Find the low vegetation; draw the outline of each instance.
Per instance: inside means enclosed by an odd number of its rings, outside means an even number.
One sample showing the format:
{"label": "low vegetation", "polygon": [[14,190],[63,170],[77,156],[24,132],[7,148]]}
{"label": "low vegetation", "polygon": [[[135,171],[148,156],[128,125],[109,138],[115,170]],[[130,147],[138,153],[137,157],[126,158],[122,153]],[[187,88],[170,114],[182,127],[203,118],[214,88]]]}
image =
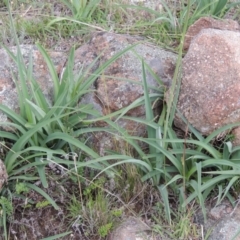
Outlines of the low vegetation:
{"label": "low vegetation", "polygon": [[[203,235],[201,228],[194,219],[195,213],[199,207],[206,220],[206,205],[213,196],[217,205],[226,197],[234,206],[240,193],[239,186],[240,147],[233,147],[231,141],[234,136],[228,135],[217,142],[216,137],[223,132],[230,130],[240,124],[232,124],[219,129],[207,137],[203,136],[189,124],[189,132],[178,134],[173,125],[173,121],[180,84],[179,77],[183,53],[183,42],[187,28],[202,16],[211,16],[223,19],[227,14],[236,20],[239,16],[238,2],[219,0],[215,1],[205,0],[159,1],[155,10],[145,7],[142,2],[134,4],[126,0],[119,1],[111,0],[49,0],[39,1],[15,0],[11,1],[5,0],[0,4],[0,23],[2,47],[6,50],[18,68],[18,75],[13,76],[18,93],[20,110],[18,114],[1,103],[0,110],[5,113],[10,121],[1,123],[1,157],[6,167],[8,181],[0,191],[0,239],[13,239],[14,236],[21,239],[22,234],[29,236],[29,225],[31,229],[35,224],[22,220],[34,214],[37,222],[44,214],[47,224],[52,224],[45,234],[43,239],[70,239],[70,237],[93,239],[104,239],[123,220],[129,216],[143,216],[151,221],[152,232],[171,239],[207,239],[208,232]],[[111,31],[144,36],[154,43],[178,53],[178,59],[167,105],[164,101],[164,93],[161,88],[157,94],[149,94],[146,82],[146,65],[142,61],[142,83],[144,90],[144,97],[141,102],[145,107],[146,116],[144,120],[125,116],[126,109],[116,112],[115,118],[130,119],[146,125],[148,134],[145,138],[131,136],[116,125],[111,116],[102,117],[91,105],[78,106],[79,99],[89,91],[96,78],[111,64],[134,46],[128,47],[103,64],[89,77],[87,69],[77,73],[73,70],[75,49],[88,38],[88,33],[93,31]],[[47,100],[33,74],[33,61],[30,53],[28,66],[24,63],[20,48],[21,43],[35,43],[47,64],[53,83],[53,92],[52,101]],[[118,134],[127,146],[124,153],[118,149],[109,152],[104,156],[99,155],[88,142],[87,134],[103,130],[93,124],[101,119],[109,125],[108,133]],[[68,42],[69,55],[65,70],[59,77],[45,48],[52,48]],[[160,98],[164,105],[160,116],[156,120],[152,108],[152,103]],[[17,48],[17,52],[13,54],[9,48],[14,44]],[[36,238],[42,229],[35,229]],[[130,106],[136,107],[138,100]],[[142,149],[142,142],[148,148]]]}

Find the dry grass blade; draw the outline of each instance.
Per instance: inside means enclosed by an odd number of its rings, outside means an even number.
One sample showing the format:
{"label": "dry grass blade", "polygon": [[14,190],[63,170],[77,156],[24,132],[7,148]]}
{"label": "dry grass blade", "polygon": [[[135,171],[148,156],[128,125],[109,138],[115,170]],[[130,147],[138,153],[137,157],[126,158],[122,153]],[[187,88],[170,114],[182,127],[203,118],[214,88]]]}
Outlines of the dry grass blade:
{"label": "dry grass blade", "polygon": [[8,178],[8,174],[6,170],[6,168],[4,163],[0,158],[0,192],[2,188],[4,183],[7,183]]}

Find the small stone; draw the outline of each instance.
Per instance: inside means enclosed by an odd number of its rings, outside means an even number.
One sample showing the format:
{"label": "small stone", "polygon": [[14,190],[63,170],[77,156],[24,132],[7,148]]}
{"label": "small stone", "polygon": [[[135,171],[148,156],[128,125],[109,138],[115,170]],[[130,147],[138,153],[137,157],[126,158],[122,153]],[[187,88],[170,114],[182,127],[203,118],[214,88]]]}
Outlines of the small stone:
{"label": "small stone", "polygon": [[108,238],[108,240],[146,240],[144,239],[153,240],[150,235],[149,237],[146,232],[147,230],[151,230],[149,226],[147,226],[144,222],[137,218],[131,217],[130,218],[123,222]]}
{"label": "small stone", "polygon": [[229,214],[233,211],[233,208],[229,205],[223,204],[221,204],[211,209],[209,216],[210,218],[211,216],[211,219],[215,220],[219,220]]}

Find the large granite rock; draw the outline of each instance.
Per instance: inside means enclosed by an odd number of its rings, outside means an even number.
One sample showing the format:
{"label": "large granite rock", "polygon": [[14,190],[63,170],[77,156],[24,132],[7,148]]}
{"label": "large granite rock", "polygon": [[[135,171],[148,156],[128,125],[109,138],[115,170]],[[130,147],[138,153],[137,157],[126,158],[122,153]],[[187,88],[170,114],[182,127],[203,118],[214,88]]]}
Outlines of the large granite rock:
{"label": "large granite rock", "polygon": [[[140,38],[127,35],[121,35],[110,33],[98,33],[93,36],[88,43],[82,46],[76,51],[75,64],[75,69],[88,69],[92,62],[99,56],[99,57],[87,74],[91,74],[113,56],[123,50],[130,45],[138,43],[133,49],[127,52],[122,56],[111,64],[97,79],[93,87],[93,91],[85,96],[80,103],[92,103],[97,110],[104,116],[110,113],[113,113],[123,108],[128,106],[144,94],[142,83],[142,74],[141,57],[146,62],[153,71],[162,81],[166,87],[170,85],[175,67],[176,55],[159,48],[149,43],[145,42]],[[117,135],[111,136],[107,133],[101,132],[93,135],[92,142],[93,145],[101,155],[104,155],[105,149],[109,149],[126,150],[128,146],[118,141],[122,138]],[[116,122],[119,126],[129,133],[138,136],[144,136],[146,129],[144,125],[128,120],[120,120]],[[147,76],[147,83],[151,92],[159,90],[161,86],[148,71]],[[140,106],[128,111],[126,115],[140,118],[144,118],[145,114],[145,110],[144,106]],[[96,124],[96,126],[106,127],[108,125],[101,121]]]}
{"label": "large granite rock", "polygon": [[[206,135],[223,126],[230,123],[235,123],[240,121],[240,67],[240,32],[212,29],[202,29],[193,39],[191,43],[188,51],[183,60],[182,83],[177,107],[180,112],[189,122],[195,128],[203,134]],[[177,114],[175,120],[175,124],[185,131],[186,127],[179,114]]]}

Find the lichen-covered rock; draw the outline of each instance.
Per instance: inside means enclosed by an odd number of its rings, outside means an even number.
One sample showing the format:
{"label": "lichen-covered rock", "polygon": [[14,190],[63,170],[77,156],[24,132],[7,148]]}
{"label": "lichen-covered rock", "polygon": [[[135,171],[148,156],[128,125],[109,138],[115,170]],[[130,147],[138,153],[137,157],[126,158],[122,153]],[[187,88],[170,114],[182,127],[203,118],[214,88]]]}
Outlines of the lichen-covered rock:
{"label": "lichen-covered rock", "polygon": [[[93,88],[94,91],[88,94],[82,99],[81,103],[92,103],[97,110],[104,116],[110,113],[113,113],[123,108],[128,106],[144,94],[142,83],[142,68],[141,57],[146,62],[153,71],[162,81],[165,86],[170,86],[175,67],[176,55],[159,48],[149,43],[143,42],[143,38],[133,37],[126,35],[120,35],[112,33],[99,33],[93,35],[89,42],[77,49],[75,57],[75,69],[87,69],[90,65],[89,74],[91,74],[103,64],[116,54],[134,44],[138,43],[135,47],[116,60],[97,78]],[[129,121],[119,120],[118,125],[128,132],[137,136],[143,136],[145,132],[145,127],[133,121]],[[140,106],[128,111],[126,115],[130,116],[142,118],[145,116],[145,110],[144,106]],[[149,87],[153,89],[149,92],[157,91],[161,87],[148,70],[147,75],[147,83]],[[102,142],[94,145],[102,146],[99,151],[103,154],[105,142],[113,143],[115,140],[102,141],[102,137],[99,136],[94,139],[98,139]],[[105,126],[107,125],[100,121],[97,125]],[[106,139],[106,133],[104,133],[104,139]],[[95,60],[95,64],[91,65]]]}
{"label": "lichen-covered rock", "polygon": [[[192,41],[188,51],[183,61],[183,67],[181,88],[177,107],[181,114],[188,120],[190,124],[204,135],[208,135],[216,129],[220,128],[226,124],[235,123],[240,121],[240,67],[240,32],[212,29],[202,29]],[[176,113],[175,124],[181,129],[185,130],[186,126],[183,122],[180,115]]]}

